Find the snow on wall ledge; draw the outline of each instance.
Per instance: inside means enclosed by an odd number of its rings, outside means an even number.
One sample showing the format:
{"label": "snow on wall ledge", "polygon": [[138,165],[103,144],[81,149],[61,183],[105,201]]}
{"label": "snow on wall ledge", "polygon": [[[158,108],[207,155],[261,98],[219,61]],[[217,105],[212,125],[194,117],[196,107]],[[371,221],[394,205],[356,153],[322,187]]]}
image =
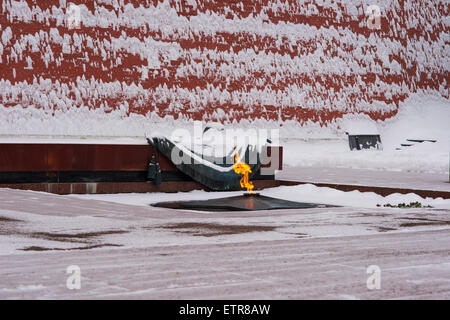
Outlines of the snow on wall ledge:
{"label": "snow on wall ledge", "polygon": [[[372,30],[367,27],[366,9],[374,1],[358,0],[340,1],[258,0],[72,0],[79,8],[81,28],[68,28],[66,11],[71,2],[65,0],[27,1],[1,0],[0,19],[0,116],[0,121],[10,123],[22,115],[28,116],[30,123],[37,122],[42,115],[63,118],[70,127],[70,117],[83,112],[121,117],[129,127],[138,116],[155,121],[159,119],[182,120],[218,120],[224,122],[262,120],[326,126],[349,114],[361,114],[374,120],[385,120],[396,115],[400,104],[413,93],[432,94],[448,99],[449,45],[448,25],[449,3],[444,0],[415,0],[383,1],[377,4],[381,7],[381,30]],[[81,128],[70,128],[67,134],[83,133]],[[0,134],[9,134],[0,128]]]}

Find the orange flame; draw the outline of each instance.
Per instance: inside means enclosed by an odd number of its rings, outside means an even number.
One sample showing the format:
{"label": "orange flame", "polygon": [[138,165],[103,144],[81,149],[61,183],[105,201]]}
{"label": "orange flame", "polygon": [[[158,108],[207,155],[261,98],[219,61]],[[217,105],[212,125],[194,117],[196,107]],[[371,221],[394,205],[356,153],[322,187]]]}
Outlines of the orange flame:
{"label": "orange flame", "polygon": [[248,174],[252,172],[249,165],[243,162],[239,162],[239,155],[237,151],[236,150],[235,157],[235,162],[233,166],[234,171],[238,174],[242,174],[243,176],[240,181],[240,184],[242,188],[246,188],[249,192],[253,190],[254,186],[252,182],[248,180]]}

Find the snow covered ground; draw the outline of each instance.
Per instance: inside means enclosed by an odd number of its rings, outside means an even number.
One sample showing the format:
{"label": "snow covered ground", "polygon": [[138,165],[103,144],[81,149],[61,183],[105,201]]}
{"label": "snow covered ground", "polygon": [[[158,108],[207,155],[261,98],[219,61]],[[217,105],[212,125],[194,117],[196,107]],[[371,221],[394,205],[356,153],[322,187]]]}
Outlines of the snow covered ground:
{"label": "snow covered ground", "polygon": [[[375,123],[369,120],[360,118],[352,119],[343,119],[340,125],[344,131],[352,131],[357,134],[370,134],[374,132],[379,132],[383,145],[383,150],[371,150],[349,151],[348,140],[345,136],[338,137],[331,135],[308,139],[301,141],[297,139],[285,139],[282,143],[285,149],[283,162],[289,166],[343,168],[356,168],[374,170],[423,172],[430,172],[448,174],[449,170],[450,138],[450,104],[448,100],[426,96],[416,96],[412,99],[408,99],[401,107],[398,115],[389,121]],[[407,139],[423,139],[436,140],[436,143],[426,141],[422,143],[408,142]],[[412,144],[412,146],[402,147],[401,144]],[[294,135],[294,131],[281,136]]]}
{"label": "snow covered ground", "polygon": [[[306,185],[268,189],[262,194],[293,200],[315,201],[345,205],[344,207],[244,212],[202,212],[164,209],[148,206],[157,201],[192,199],[202,199],[235,195],[235,193],[211,193],[199,191],[171,194],[142,194],[61,196],[38,192],[0,189],[0,298],[7,299],[31,298],[36,299],[123,298],[236,299],[319,298],[355,299],[412,298],[450,298],[449,220],[450,200],[434,199],[421,199],[412,195],[394,195],[384,198],[368,193],[351,192],[347,193]],[[366,268],[370,265],[379,265],[382,271],[381,289],[372,291],[366,288]],[[69,290],[66,286],[66,267],[76,265],[81,268],[82,286],[80,290]],[[376,207],[377,203],[418,200],[430,205],[434,208],[401,209]]]}

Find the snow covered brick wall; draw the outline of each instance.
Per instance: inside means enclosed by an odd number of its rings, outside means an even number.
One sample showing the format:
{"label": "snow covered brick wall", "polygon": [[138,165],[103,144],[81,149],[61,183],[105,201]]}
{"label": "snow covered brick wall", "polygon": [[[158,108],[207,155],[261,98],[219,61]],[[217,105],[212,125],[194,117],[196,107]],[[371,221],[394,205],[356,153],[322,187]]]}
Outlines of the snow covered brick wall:
{"label": "snow covered brick wall", "polygon": [[[364,113],[376,120],[384,120],[395,115],[401,102],[416,91],[449,98],[448,80],[449,76],[449,2],[445,0],[401,0],[397,1],[353,0],[342,1],[330,0],[311,1],[295,0],[74,0],[0,0],[0,113],[13,109],[39,109],[50,115],[75,110],[95,109],[106,114],[120,111],[125,118],[135,114],[160,118],[231,121],[244,119],[295,120],[301,123],[314,122],[326,125],[348,113]],[[367,12],[370,5],[378,5],[380,18],[378,24],[376,11]]]}

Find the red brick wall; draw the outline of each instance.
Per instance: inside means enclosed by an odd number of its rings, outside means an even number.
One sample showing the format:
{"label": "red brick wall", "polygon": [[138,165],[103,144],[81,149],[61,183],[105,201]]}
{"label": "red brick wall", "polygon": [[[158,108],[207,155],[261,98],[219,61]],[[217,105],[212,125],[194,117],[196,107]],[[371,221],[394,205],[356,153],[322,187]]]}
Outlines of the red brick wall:
{"label": "red brick wall", "polygon": [[135,113],[144,115],[151,113],[164,117],[168,115],[195,119],[228,121],[259,118],[283,120],[295,119],[302,123],[311,120],[325,124],[347,113],[364,113],[375,119],[383,120],[396,114],[399,104],[413,92],[423,91],[448,97],[448,27],[442,22],[449,12],[448,1],[407,0],[381,4],[381,30],[370,30],[367,26],[368,17],[364,12],[369,2],[362,0],[342,1],[244,0],[198,0],[195,5],[189,5],[194,0],[104,0],[100,1],[72,0],[80,7],[81,29],[69,29],[65,22],[66,0],[34,0],[18,1],[2,0],[0,14],[1,36],[0,61],[0,108],[30,107],[52,111],[79,107],[100,108],[107,112],[121,108],[125,114]]}

